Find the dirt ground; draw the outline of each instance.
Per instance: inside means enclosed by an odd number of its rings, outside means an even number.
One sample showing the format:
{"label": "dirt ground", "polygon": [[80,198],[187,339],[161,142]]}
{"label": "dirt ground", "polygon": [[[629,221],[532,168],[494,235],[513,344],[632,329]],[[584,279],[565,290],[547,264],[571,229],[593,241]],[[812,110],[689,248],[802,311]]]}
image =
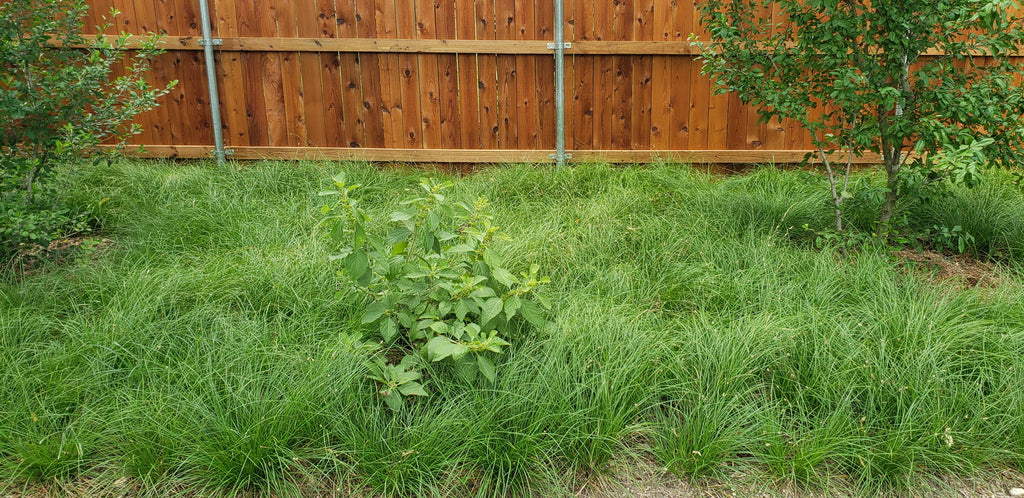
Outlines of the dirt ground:
{"label": "dirt ground", "polygon": [[[851,481],[839,478],[830,481],[826,490],[799,488],[788,482],[780,482],[764,476],[733,472],[726,481],[705,480],[701,481],[689,481],[667,473],[653,461],[633,460],[619,464],[612,474],[589,483],[577,492],[576,496],[583,498],[694,498],[824,498],[862,496]],[[966,480],[954,478],[937,478],[898,495],[917,497],[998,498],[1024,496],[1024,474],[1010,469],[1000,469],[983,473],[981,476]]]}

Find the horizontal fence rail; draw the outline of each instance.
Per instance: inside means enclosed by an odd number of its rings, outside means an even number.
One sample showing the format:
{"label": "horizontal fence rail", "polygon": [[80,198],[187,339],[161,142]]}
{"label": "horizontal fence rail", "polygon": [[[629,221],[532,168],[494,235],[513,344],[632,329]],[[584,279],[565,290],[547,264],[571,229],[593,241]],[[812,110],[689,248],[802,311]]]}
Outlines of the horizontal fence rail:
{"label": "horizontal fence rail", "polygon": [[[811,148],[810,135],[794,122],[759,122],[757,112],[731,94],[715,95],[698,59],[699,51],[688,42],[691,33],[706,39],[693,3],[676,0],[564,0],[564,102],[555,101],[554,0],[209,0],[221,123],[227,153],[238,159],[317,159],[430,162],[551,162],[556,148],[556,107],[563,105],[565,146],[573,161],[643,162],[656,159],[718,163],[801,162]],[[132,139],[132,151],[145,144],[143,155],[154,157],[210,157],[214,148],[209,87],[206,78],[198,0],[92,0],[87,26],[103,24],[97,14],[116,9],[122,13],[103,35],[160,33],[166,53],[156,57],[150,79],[155,86],[178,79],[179,83],[158,108],[136,118],[146,131]],[[864,156],[858,162],[877,162],[878,157]]]}

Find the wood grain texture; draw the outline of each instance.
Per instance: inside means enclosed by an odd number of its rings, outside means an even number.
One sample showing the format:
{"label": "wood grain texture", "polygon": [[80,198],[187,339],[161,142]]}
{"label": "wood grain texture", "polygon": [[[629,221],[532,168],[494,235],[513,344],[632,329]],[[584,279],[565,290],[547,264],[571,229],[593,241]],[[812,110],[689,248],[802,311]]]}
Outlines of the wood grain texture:
{"label": "wood grain texture", "polygon": [[[481,125],[480,139],[481,143],[480,147],[493,149],[499,147],[499,138],[500,128],[497,108],[498,104],[497,84],[498,84],[496,56],[480,54],[477,59],[478,71],[477,75],[479,91],[479,112]],[[496,27],[495,0],[475,0],[476,40],[496,40]]]}
{"label": "wood grain texture", "polygon": [[[399,85],[400,98],[403,114],[403,120],[401,124],[401,145],[406,148],[423,148],[422,125],[422,114],[419,84],[422,79],[417,66],[417,57],[412,54],[404,53],[398,55]],[[416,18],[415,5],[412,1],[397,2],[397,28],[396,35],[400,38],[413,38],[416,30]]]}
{"label": "wood grain texture", "polygon": [[[379,54],[363,52],[359,54],[361,69],[360,74],[361,106],[363,110],[363,116],[366,147],[385,147],[385,129],[382,99],[381,60]],[[356,0],[356,34],[362,39],[374,39],[377,35],[376,8],[373,0]]]}
{"label": "wood grain texture", "polygon": [[[362,73],[361,54],[355,53],[338,53],[339,67],[340,89],[342,96],[342,142],[345,146],[354,147],[361,147],[366,146],[365,114],[361,89],[362,83]],[[355,0],[335,0],[337,32],[339,39],[356,38],[358,34],[357,19],[357,6]]]}
{"label": "wood grain texture", "polygon": [[[481,148],[481,140],[480,97],[478,55],[457,55],[457,71],[460,127],[459,132],[460,143],[462,148],[471,149]],[[456,0],[456,35],[459,39],[472,40],[476,38],[477,20],[475,14],[475,0]],[[467,14],[474,11],[472,16]]]}
{"label": "wood grain texture", "polygon": [[[223,123],[227,147],[313,147],[330,151],[340,148],[496,151],[519,149],[534,151],[542,161],[555,145],[553,56],[553,16],[551,0],[211,0],[215,36],[224,42],[215,48]],[[781,150],[806,151],[811,145],[809,134],[793,121],[758,123],[758,113],[729,95],[715,95],[688,38],[691,32],[706,39],[692,0],[562,0],[565,7],[566,57],[566,144],[579,157],[594,157],[587,149],[625,160],[690,150],[718,159],[769,158],[764,153]],[[94,10],[88,22],[99,25],[101,12],[112,6],[122,11],[116,25],[104,31],[106,37],[121,29],[134,33],[161,32],[167,53],[157,57],[148,79],[156,87],[176,78],[180,83],[158,108],[135,119],[148,130],[132,140],[154,146],[211,145],[212,132],[195,0],[91,0]],[[751,156],[727,156],[714,151],[759,149]],[[141,46],[137,38],[129,41],[129,50]],[[373,151],[372,157],[394,157]]]}
{"label": "wood grain texture", "polygon": [[[297,52],[296,56],[298,61],[300,82],[298,91],[303,104],[305,125],[305,135],[304,146],[327,146],[327,128],[324,110],[325,106],[321,66],[321,54],[317,53]],[[295,8],[296,36],[318,36],[321,30],[318,19],[323,12],[320,8],[326,8],[322,1],[314,0],[295,0]]]}
{"label": "wood grain texture", "polygon": [[[423,147],[428,148],[441,148],[441,113],[440,82],[438,62],[438,56],[434,54],[420,54],[415,57],[419,73],[418,84],[421,115],[420,122],[420,129]],[[434,0],[415,0],[415,31],[417,39],[437,39],[436,4]]]}
{"label": "wood grain texture", "polygon": [[[631,136],[629,149],[651,149],[651,137],[653,102],[653,55],[638,55],[632,57],[633,65],[633,102],[631,108],[632,115],[630,131]],[[653,42],[655,35],[654,14],[655,0],[636,0],[636,4],[634,9],[633,40],[644,42]]]}
{"label": "wood grain texture", "polygon": [[[518,110],[517,85],[518,78],[516,57],[512,55],[498,55],[495,57],[497,84],[497,115],[499,128],[498,133],[498,147],[508,149],[519,149],[519,114]],[[495,38],[504,41],[513,41],[516,37],[515,0],[495,0]]]}
{"label": "wood grain texture", "polygon": [[[385,162],[506,163],[553,163],[547,150],[463,149],[411,149],[389,148],[311,147],[293,147],[249,146],[234,149],[231,160],[255,160],[268,159],[291,160],[355,160]],[[570,163],[604,162],[619,163],[634,163],[661,160],[669,162],[705,164],[757,164],[761,163],[794,164],[801,163],[808,154],[812,154],[810,164],[816,164],[812,151],[762,150],[709,150],[697,151],[675,150],[588,150],[574,152]],[[211,157],[213,148],[209,146],[184,145],[146,146],[144,151],[139,151],[138,146],[129,146],[126,153],[138,157],[164,157],[184,159],[205,159]],[[875,154],[853,159],[855,164],[869,165],[880,164],[881,158]],[[833,154],[832,160],[845,159],[841,154]]]}
{"label": "wood grain texture", "polygon": [[[439,54],[437,58],[439,94],[441,148],[461,148],[461,129],[463,125],[459,111],[459,68],[457,55],[452,54]],[[435,31],[437,37],[445,39],[455,38],[457,25],[457,9],[456,0],[436,0],[435,21]]]}
{"label": "wood grain texture", "polygon": [[[270,37],[240,36],[223,38],[218,50],[240,51],[299,52],[374,52],[381,53],[522,54],[549,55],[552,51],[546,47],[550,41],[532,40],[493,40],[436,39],[428,40],[392,38],[384,39],[340,39],[309,37],[284,38]],[[700,50],[687,41],[638,41],[592,40],[575,42],[565,52],[571,55],[656,55],[695,56],[700,54]],[[200,37],[167,35],[158,42],[161,47],[170,50],[201,51]],[[143,42],[140,38],[130,39],[124,48],[129,50],[139,48]],[[931,50],[922,55],[926,57],[945,55],[940,51]],[[84,45],[70,45],[74,48],[84,48]],[[973,52],[973,56],[982,56],[981,52]],[[54,41],[52,46],[63,46]],[[1018,53],[1024,53],[1024,48],[1020,48]]]}
{"label": "wood grain texture", "polygon": [[[597,149],[610,149],[614,148],[612,141],[613,102],[612,102],[615,79],[614,57],[607,55],[597,55],[595,59],[595,66],[592,84],[594,88],[594,95],[593,106],[594,138],[592,148]],[[602,0],[595,0],[593,7],[594,11],[593,16],[594,40],[610,40],[612,35],[614,12],[612,3]]]}
{"label": "wood grain texture", "polygon": [[[633,57],[629,55],[615,55],[610,57],[613,74],[612,83],[611,116],[610,129],[611,137],[610,148],[617,149],[629,149],[631,145],[633,119],[632,106],[644,104],[634,101],[633,88]],[[618,41],[630,41],[633,36],[633,26],[634,0],[616,0],[612,5],[612,26],[611,39]]]}
{"label": "wood grain texture", "polygon": [[[567,116],[571,116],[573,131],[566,141],[567,149],[582,150],[594,148],[595,90],[594,82],[596,57],[573,54],[572,59],[572,85],[566,84],[567,100],[566,104]],[[570,39],[575,46],[594,38],[594,0],[574,0],[574,37]],[[571,113],[567,112],[571,101]]]}
{"label": "wood grain texture", "polygon": [[[540,84],[537,73],[536,56],[526,55],[514,55],[516,78],[516,98],[515,105],[518,118],[513,125],[517,127],[518,149],[538,149],[539,137],[541,129],[538,95]],[[534,10],[535,2],[514,2],[514,39],[519,40],[531,40],[536,39],[536,15]],[[549,91],[553,92],[553,86]]]}

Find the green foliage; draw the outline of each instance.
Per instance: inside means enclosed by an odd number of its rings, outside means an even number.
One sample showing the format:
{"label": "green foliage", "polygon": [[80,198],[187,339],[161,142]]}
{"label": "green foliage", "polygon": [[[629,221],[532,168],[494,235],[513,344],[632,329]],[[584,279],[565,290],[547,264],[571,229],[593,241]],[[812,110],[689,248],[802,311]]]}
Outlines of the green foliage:
{"label": "green foliage", "polygon": [[495,381],[496,367],[492,358],[510,344],[508,340],[523,321],[539,327],[545,324],[544,311],[550,304],[534,291],[551,279],[539,276],[538,264],[517,276],[504,267],[502,259],[491,245],[503,237],[494,223],[485,198],[480,197],[472,204],[450,201],[443,192],[452,184],[423,179],[418,186],[419,195],[402,202],[404,208],[389,215],[390,229],[383,237],[367,232],[370,219],[352,195],[360,186],[347,184],[344,174],[334,178],[335,189],[320,195],[340,196],[335,206],[324,206],[325,221],[332,223],[331,238],[347,247],[331,258],[342,261],[353,291],[371,298],[361,318],[389,348],[396,347],[405,355],[398,365],[377,362],[371,377],[384,387],[379,392],[392,409],[401,409],[403,397],[426,395],[418,368],[419,361],[450,361],[459,376],[470,383],[480,374],[489,382]]}
{"label": "green foliage", "polygon": [[[496,360],[497,378],[473,390],[456,378],[451,360],[417,363],[431,398],[405,398],[402,411],[390,410],[365,365],[381,355],[380,338],[359,338],[361,319],[372,299],[358,292],[327,300],[340,282],[328,257],[339,246],[326,237],[308,237],[319,217],[323,179],[341,167],[359,188],[359,207],[373,216],[365,231],[379,234],[420,172],[348,164],[255,162],[240,170],[195,163],[120,162],[82,166],[74,195],[87,199],[110,196],[99,213],[113,242],[92,258],[0,281],[0,451],[0,495],[69,488],[82,495],[190,495],[570,496],[586,486],[597,494],[622,495],[618,470],[643,462],[700,479],[721,476],[743,494],[788,491],[850,496],[957,494],[950,481],[988,482],[986,472],[1021,467],[1024,453],[1024,304],[1020,267],[1024,252],[1024,199],[1008,172],[992,171],[975,190],[956,185],[942,202],[907,207],[909,229],[960,225],[976,238],[979,254],[1000,255],[994,287],[968,288],[962,281],[936,281],[894,261],[888,251],[863,251],[854,261],[839,259],[833,246],[815,250],[794,237],[802,224],[828,224],[821,178],[799,171],[763,169],[722,179],[679,165],[621,168],[598,164],[557,171],[526,167],[496,167],[453,180],[455,197],[489,196],[494,222],[510,237],[492,245],[517,272],[534,261],[558,277],[541,289],[557,300],[557,318],[539,335],[514,340]],[[851,220],[870,219],[871,204],[850,203]],[[853,184],[885,182],[880,171],[857,172]],[[401,366],[394,347],[382,356]],[[850,230],[871,227],[855,220]]]}
{"label": "green foliage", "polygon": [[[151,57],[156,54],[156,37],[146,38],[141,49],[129,57],[123,49],[130,35],[122,35],[112,42],[98,35],[95,39],[84,37],[82,20],[88,6],[84,0],[11,0],[0,4],[0,122],[0,253],[11,252],[24,243],[44,243],[57,237],[81,214],[63,203],[63,194],[70,182],[52,178],[53,166],[72,161],[82,153],[96,153],[98,144],[113,138],[123,144],[127,137],[140,131],[138,125],[130,123],[132,116],[152,108],[166,91],[152,88],[144,78]],[[114,66],[124,60],[124,75],[112,77]],[[111,24],[98,27],[98,33]],[[118,14],[112,10],[110,20]]]}
{"label": "green foliage", "polygon": [[[928,0],[867,2],[860,0],[710,0],[699,4],[704,22],[710,33],[710,43],[701,42],[706,73],[712,76],[720,92],[736,92],[743,101],[758,106],[761,119],[792,118],[809,130],[830,182],[837,231],[843,232],[842,204],[852,196],[847,188],[852,159],[868,152],[882,154],[887,176],[883,204],[877,218],[879,235],[886,236],[898,200],[907,188],[901,185],[901,170],[919,171],[930,183],[943,178],[969,183],[977,177],[977,166],[1017,164],[1024,155],[1024,97],[1019,78],[1024,69],[1011,58],[1024,40],[1024,5],[1018,0]],[[843,151],[845,167],[829,154]]]}

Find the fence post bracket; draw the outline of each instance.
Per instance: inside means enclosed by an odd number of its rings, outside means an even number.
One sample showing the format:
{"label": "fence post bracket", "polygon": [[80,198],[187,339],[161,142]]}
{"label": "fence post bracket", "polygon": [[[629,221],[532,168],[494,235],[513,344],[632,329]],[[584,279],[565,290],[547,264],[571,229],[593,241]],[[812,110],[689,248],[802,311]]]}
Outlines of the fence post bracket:
{"label": "fence post bracket", "polygon": [[218,46],[223,45],[223,39],[217,38],[210,39],[208,43],[207,40],[200,38],[198,41],[198,45],[202,46],[206,46],[208,44],[212,46]]}
{"label": "fence post bracket", "polygon": [[572,48],[572,42],[565,42],[560,44],[558,43],[547,43],[546,47],[549,50],[557,50],[560,48],[563,50],[568,50]]}

